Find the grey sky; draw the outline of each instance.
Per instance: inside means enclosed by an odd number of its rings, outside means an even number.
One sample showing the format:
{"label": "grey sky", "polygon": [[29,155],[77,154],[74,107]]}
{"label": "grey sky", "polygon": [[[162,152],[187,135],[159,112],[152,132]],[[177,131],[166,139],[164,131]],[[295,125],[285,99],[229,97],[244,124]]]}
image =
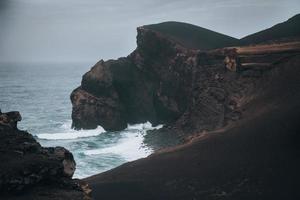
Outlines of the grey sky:
{"label": "grey sky", "polygon": [[37,62],[50,61],[54,62],[69,61],[87,61],[92,63],[102,58],[107,59],[128,55],[135,47],[136,26],[165,21],[181,21],[190,23],[238,38],[269,27],[285,20],[300,12],[300,0],[243,0],[170,0],[47,0],[0,0],[0,62]]}

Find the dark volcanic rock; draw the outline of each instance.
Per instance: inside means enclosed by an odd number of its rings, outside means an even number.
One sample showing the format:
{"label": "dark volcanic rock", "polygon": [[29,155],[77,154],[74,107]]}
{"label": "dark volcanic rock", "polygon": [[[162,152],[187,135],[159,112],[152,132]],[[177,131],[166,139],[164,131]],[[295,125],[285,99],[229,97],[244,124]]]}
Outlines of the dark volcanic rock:
{"label": "dark volcanic rock", "polygon": [[21,115],[17,112],[10,112],[6,113],[0,113],[0,157],[1,161],[0,166],[0,195],[10,199],[52,199],[52,194],[45,195],[39,194],[47,190],[48,186],[54,193],[58,193],[56,198],[60,200],[60,195],[66,191],[66,196],[70,193],[71,199],[83,199],[86,195],[82,190],[81,185],[83,184],[78,181],[72,180],[76,165],[72,154],[66,149],[62,147],[53,147],[45,148],[40,145],[28,132],[19,130],[17,128],[17,122],[21,120]]}
{"label": "dark volcanic rock", "polygon": [[[164,136],[177,132],[186,134],[195,133],[186,137],[187,143],[171,148],[162,150],[146,158],[125,164],[112,170],[86,179],[93,189],[94,199],[161,199],[165,200],[204,199],[299,199],[299,145],[300,89],[299,85],[300,41],[293,41],[253,46],[224,48],[207,51],[197,51],[186,48],[160,32],[138,27],[137,48],[130,56],[114,61],[101,62],[83,77],[82,85],[71,94],[73,106],[73,122],[75,127],[81,128],[83,123],[91,123],[90,127],[99,125],[113,130],[125,127],[127,123],[136,123],[142,120],[149,120],[154,123],[162,123],[167,124],[161,132],[168,132]],[[113,110],[102,103],[111,102],[113,100]],[[81,96],[80,101],[74,100],[73,96]],[[91,104],[87,103],[90,99],[96,100]],[[135,92],[130,92],[133,87]]]}
{"label": "dark volcanic rock", "polygon": [[22,118],[19,112],[15,111],[6,113],[2,113],[0,109],[0,125],[8,128],[15,129],[17,128],[17,122],[22,120]]}
{"label": "dark volcanic rock", "polygon": [[167,123],[176,120],[183,113],[186,108],[188,96],[191,84],[191,70],[193,59],[188,57],[189,54],[196,55],[194,51],[189,52],[184,48],[169,40],[157,33],[139,28],[137,41],[139,46],[130,56],[116,60],[110,60],[106,62],[100,61],[87,73],[83,77],[81,87],[77,88],[71,95],[73,110],[72,114],[73,124],[74,128],[95,128],[98,124],[109,130],[117,130],[124,129],[128,123],[135,123],[144,122],[148,120],[155,124],[160,123]]}
{"label": "dark volcanic rock", "polygon": [[71,97],[73,107],[72,116],[74,128],[94,128],[99,124],[107,130],[120,130],[125,128],[128,123],[137,123],[149,121],[155,124],[167,124],[172,132],[187,133],[196,133],[206,130],[211,130],[222,127],[230,122],[241,119],[243,114],[241,107],[251,101],[260,92],[260,84],[264,79],[264,74],[276,67],[277,63],[299,52],[300,46],[298,42],[269,46],[225,48],[207,51],[203,51],[188,49],[163,33],[145,27],[138,27],[137,44],[137,49],[127,57],[116,60],[100,61],[87,73],[83,77],[81,86],[72,92]]}
{"label": "dark volcanic rock", "polygon": [[[300,126],[299,122],[300,114],[300,70],[299,66],[300,60],[300,55],[292,57],[277,65],[273,70],[266,72],[259,86],[258,96],[254,98],[249,103],[242,106],[243,114],[242,119],[228,127],[207,133],[198,137],[194,136],[193,140],[186,144],[158,152],[146,158],[131,162],[114,169],[85,179],[92,186],[94,198],[115,200],[126,199],[137,200],[141,199],[156,200],[249,200],[257,199],[270,200],[290,199],[295,200],[299,199],[300,157],[300,150],[299,146],[300,138]],[[239,101],[230,101],[228,110],[238,106]],[[241,116],[234,111],[230,116],[235,120]],[[220,94],[219,100],[224,99]]]}

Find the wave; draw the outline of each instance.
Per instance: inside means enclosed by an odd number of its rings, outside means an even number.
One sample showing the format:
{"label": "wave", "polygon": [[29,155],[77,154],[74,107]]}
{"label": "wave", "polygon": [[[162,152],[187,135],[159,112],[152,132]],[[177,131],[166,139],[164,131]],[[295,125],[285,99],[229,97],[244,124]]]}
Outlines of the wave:
{"label": "wave", "polygon": [[[59,132],[55,133],[48,133],[36,134],[37,138],[47,140],[68,140],[82,138],[97,136],[105,132],[106,132],[103,127],[99,126],[95,129],[91,130],[75,130],[70,128],[71,126],[71,121],[69,121],[61,125],[60,130]],[[160,125],[153,127],[151,123],[150,122],[146,122],[146,123],[130,125],[128,123],[128,127],[124,130],[127,131],[133,130],[144,131],[158,129],[162,128],[163,125]]]}
{"label": "wave", "polygon": [[113,154],[121,156],[121,157],[127,161],[130,161],[145,157],[147,157],[153,151],[149,149],[144,147],[143,148],[143,135],[139,133],[134,133],[129,131],[123,134],[124,138],[120,140],[117,144],[104,148],[87,150],[83,153],[87,156],[97,155],[102,154]]}
{"label": "wave", "polygon": [[152,153],[152,150],[143,146],[143,142],[144,138],[143,134],[147,131],[150,130],[159,129],[163,127],[163,125],[160,125],[153,127],[151,123],[149,122],[145,122],[147,123],[128,125],[128,127],[124,130],[123,134],[123,138],[116,144],[112,146],[104,148],[87,150],[83,153],[88,156],[103,154],[114,154],[119,155],[125,159],[127,161],[132,161],[137,159],[146,157]]}
{"label": "wave", "polygon": [[154,127],[152,125],[148,120],[147,122],[139,124],[128,124],[127,128],[124,130],[147,130],[145,131],[150,130],[154,130],[159,129],[163,127],[163,125],[159,125]]}
{"label": "wave", "polygon": [[107,132],[100,126],[99,125],[96,129],[90,130],[75,130],[71,128],[71,123],[67,122],[68,123],[65,123],[60,127],[61,131],[57,133],[44,133],[35,135],[40,139],[49,140],[68,140],[82,138],[97,136],[105,132]]}

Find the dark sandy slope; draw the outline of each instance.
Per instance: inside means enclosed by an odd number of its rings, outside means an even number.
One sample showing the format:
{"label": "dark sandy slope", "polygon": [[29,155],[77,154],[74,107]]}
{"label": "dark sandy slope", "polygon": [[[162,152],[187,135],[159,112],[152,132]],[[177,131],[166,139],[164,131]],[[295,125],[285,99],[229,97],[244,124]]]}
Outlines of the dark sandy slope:
{"label": "dark sandy slope", "polygon": [[157,24],[147,25],[143,27],[155,31],[156,31],[169,37],[176,41],[178,43],[187,48],[205,50],[225,47],[238,45],[240,41],[237,39],[220,33],[190,24],[180,22],[176,22],[168,21],[170,22],[165,22]]}
{"label": "dark sandy slope", "polygon": [[240,38],[240,43],[248,45],[266,42],[266,41],[283,40],[288,40],[294,38],[299,38],[300,32],[300,14],[298,14],[284,22],[277,24],[276,25],[264,30],[258,32],[247,36],[241,39]]}
{"label": "dark sandy slope", "polygon": [[86,179],[93,189],[93,197],[100,200],[105,199],[113,200],[118,199],[142,200],[151,199],[175,200],[204,199],[273,199],[300,199],[299,187],[300,152],[299,148],[300,136],[300,73],[300,56],[296,56],[278,65],[277,69],[272,71],[266,76],[258,98],[245,106],[243,119],[236,123],[226,128],[195,139],[189,143],[177,148],[155,154],[147,158],[128,163],[107,172]]}

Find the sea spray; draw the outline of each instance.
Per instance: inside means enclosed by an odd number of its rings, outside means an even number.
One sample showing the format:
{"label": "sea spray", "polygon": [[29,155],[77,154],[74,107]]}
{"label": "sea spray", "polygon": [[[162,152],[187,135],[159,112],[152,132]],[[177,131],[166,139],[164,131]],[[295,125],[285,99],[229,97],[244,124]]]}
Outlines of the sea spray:
{"label": "sea spray", "polygon": [[[38,139],[53,140],[68,140],[80,138],[90,137],[97,136],[105,132],[107,132],[100,126],[99,125],[96,129],[90,130],[75,130],[70,128],[66,128],[63,132],[53,133],[46,133],[38,134],[36,135]],[[65,127],[65,123],[64,125],[61,127]]]}
{"label": "sea spray", "polygon": [[146,131],[162,128],[162,125],[153,127],[150,122],[129,125],[125,130],[116,132],[106,132],[100,125],[98,128],[91,130],[77,130],[71,129],[71,121],[69,120],[61,125],[56,132],[50,133],[41,133],[36,135],[37,139],[45,146],[53,146],[53,144],[63,146],[68,149],[73,153],[77,165],[74,177],[77,178],[84,178],[110,169],[118,166],[126,162],[146,157],[154,151],[149,147],[145,146],[143,142]]}

